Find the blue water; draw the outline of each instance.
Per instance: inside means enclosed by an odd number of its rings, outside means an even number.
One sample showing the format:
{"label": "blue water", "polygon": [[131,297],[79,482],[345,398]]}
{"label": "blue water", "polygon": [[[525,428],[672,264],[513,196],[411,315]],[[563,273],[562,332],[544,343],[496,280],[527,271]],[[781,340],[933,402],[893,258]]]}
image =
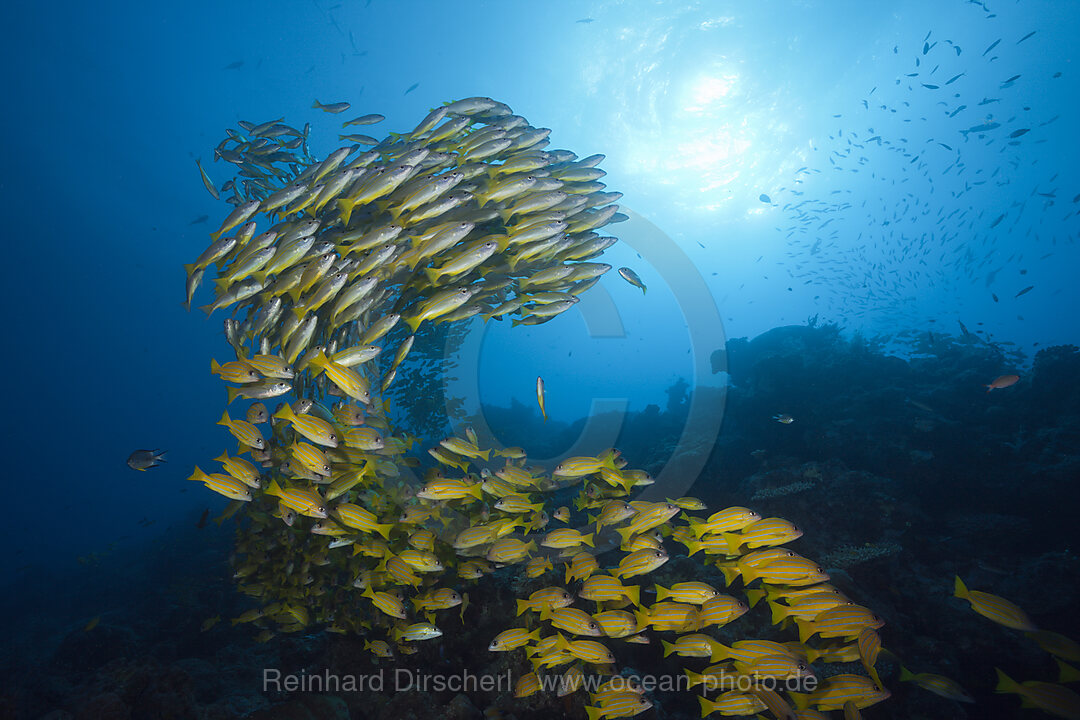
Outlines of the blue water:
{"label": "blue water", "polygon": [[[222,452],[221,387],[208,371],[210,357],[227,358],[220,317],[184,312],[182,263],[193,261],[227,210],[204,190],[194,160],[220,185],[228,175],[212,154],[226,127],[281,117],[296,127],[312,123],[312,152],[319,158],[337,147],[338,117],[311,108],[313,100],[353,103],[348,115],[383,113],[379,132],[410,129],[430,108],[463,96],[486,95],[506,103],[536,126],[552,128],[551,146],[604,155],[608,189],[621,191],[633,220],[607,229],[624,239],[603,261],[633,267],[649,287],[645,295],[610,272],[573,312],[538,328],[476,323],[455,384],[470,409],[532,402],[536,375],[548,383],[548,414],[567,423],[590,414],[600,401],[641,412],[682,376],[694,386],[722,386],[727,376],[711,372],[710,357],[728,338],[747,337],[813,317],[880,340],[902,358],[925,332],[960,335],[958,321],[983,340],[1014,344],[1026,357],[1001,370],[1025,370],[1039,347],[1078,342],[1080,195],[1076,122],[1080,82],[1074,62],[1080,5],[1070,0],[661,2],[392,2],[388,1],[187,3],[17,3],[0,10],[6,87],[4,175],[8,372],[4,433],[7,462],[4,578],[17,584],[27,571],[63,577],[80,571],[77,559],[115,544],[130,551],[170,539],[206,507],[223,508],[225,501],[184,486],[192,467]],[[143,474],[123,465],[134,448],[168,448],[168,465]],[[194,304],[211,301],[204,287]]]}

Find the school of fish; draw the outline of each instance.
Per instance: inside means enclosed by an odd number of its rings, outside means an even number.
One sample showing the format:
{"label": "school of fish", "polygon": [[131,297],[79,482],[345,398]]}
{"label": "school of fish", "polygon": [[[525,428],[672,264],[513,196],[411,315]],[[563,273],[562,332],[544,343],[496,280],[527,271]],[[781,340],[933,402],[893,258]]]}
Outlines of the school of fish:
{"label": "school of fish", "polygon": [[[891,696],[877,676],[882,618],[834,588],[822,567],[785,546],[802,535],[795,523],[733,506],[709,514],[695,497],[655,502],[628,499],[653,478],[628,466],[617,449],[565,460],[551,471],[531,464],[521,448],[484,447],[469,427],[420,453],[421,439],[396,430],[385,393],[431,326],[478,317],[530,324],[546,323],[570,308],[612,266],[596,261],[616,240],[597,231],[624,218],[600,181],[600,155],[579,159],[569,151],[547,149],[547,133],[490,98],[475,97],[436,107],[413,130],[384,137],[343,135],[351,143],[317,161],[307,150],[307,134],[277,120],[231,129],[215,155],[235,167],[236,177],[219,187],[199,165],[203,182],[215,197],[231,192],[232,210],[187,272],[186,302],[190,305],[207,271],[215,266],[214,299],[203,310],[229,309],[224,332],[235,358],[211,361],[211,371],[227,383],[226,406],[218,422],[237,440],[235,455],[223,453],[210,473],[196,466],[190,478],[233,501],[220,519],[243,514],[234,557],[235,580],[256,606],[231,621],[258,627],[260,642],[281,633],[320,630],[362,636],[374,657],[393,659],[443,635],[448,614],[464,618],[470,602],[466,588],[493,573],[520,573],[547,585],[517,600],[518,624],[492,635],[490,652],[525,652],[534,670],[518,679],[515,695],[526,698],[557,675],[561,694],[583,691],[588,719],[632,717],[652,706],[639,686],[616,682],[620,643],[651,644],[658,657],[678,656],[704,716],[768,713],[778,718],[818,718],[839,709],[848,717]],[[677,551],[715,566],[727,583],[723,590],[690,578],[664,587],[649,579]],[[776,636],[722,642],[712,633],[751,611],[769,613]],[[970,592],[975,610],[1033,633],[1009,608]],[[935,692],[968,697],[952,680],[906,671],[903,678]],[[1002,690],[1050,704],[1045,688],[1002,681]],[[831,663],[861,662],[866,674],[821,672]],[[383,116],[364,114],[344,126],[377,124]],[[346,103],[316,104],[333,115],[348,110]],[[575,487],[574,509],[554,501]],[[1043,634],[1040,641],[1069,650],[1066,640]],[[538,377],[537,398],[543,411],[545,387]],[[629,268],[621,276],[645,290]],[[790,692],[772,690],[782,680]]]}

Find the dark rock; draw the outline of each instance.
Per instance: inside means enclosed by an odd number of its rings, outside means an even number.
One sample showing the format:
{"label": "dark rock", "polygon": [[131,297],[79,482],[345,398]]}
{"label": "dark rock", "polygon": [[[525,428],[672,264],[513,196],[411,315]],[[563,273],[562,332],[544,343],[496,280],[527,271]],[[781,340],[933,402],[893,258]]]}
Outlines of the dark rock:
{"label": "dark rock", "polygon": [[132,716],[131,710],[118,694],[112,693],[103,693],[92,698],[76,711],[75,720],[130,720]]}
{"label": "dark rock", "polygon": [[151,674],[148,682],[132,703],[131,720],[189,720],[198,716],[198,711],[193,684],[189,675],[178,667],[167,667]]}
{"label": "dark rock", "polygon": [[[276,704],[256,711],[246,716],[247,720],[349,720],[349,710],[344,700],[336,696],[307,694],[285,702]],[[395,716],[396,720],[404,720],[400,716]]]}
{"label": "dark rock", "polygon": [[64,670],[84,672],[91,671],[115,659],[133,655],[137,645],[135,633],[129,628],[101,624],[86,633],[80,629],[67,635],[54,652],[52,662],[55,666]]}

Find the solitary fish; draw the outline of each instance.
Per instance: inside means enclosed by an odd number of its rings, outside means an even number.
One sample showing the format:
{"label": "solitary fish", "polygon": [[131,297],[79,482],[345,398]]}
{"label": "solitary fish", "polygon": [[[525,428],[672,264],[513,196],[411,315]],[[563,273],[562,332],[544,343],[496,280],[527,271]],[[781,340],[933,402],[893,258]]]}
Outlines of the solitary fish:
{"label": "solitary fish", "polygon": [[1019,380],[1019,376],[1014,374],[1003,375],[996,378],[989,384],[985,385],[988,393],[995,389],[1000,389],[1008,387],[1014,384]]}
{"label": "solitary fish", "polygon": [[137,450],[132,452],[127,461],[128,466],[137,471],[144,471],[150,468],[158,466],[161,463],[168,462],[162,457],[168,450]]}
{"label": "solitary fish", "polygon": [[1013,603],[996,595],[979,591],[972,591],[967,588],[960,578],[956,575],[954,596],[969,601],[974,611],[1004,626],[1024,631],[1032,632],[1038,629],[1022,609]]}
{"label": "solitary fish", "polygon": [[326,112],[337,114],[343,112],[351,107],[350,103],[346,102],[342,102],[325,104],[321,103],[316,99],[311,108],[320,109]]}
{"label": "solitary fish", "polygon": [[536,393],[539,407],[545,422],[547,421],[545,398],[545,386],[542,377],[538,376],[536,386]]}
{"label": "solitary fish", "polygon": [[202,167],[199,159],[196,159],[196,163],[200,173],[204,185],[210,194],[217,200],[220,198],[219,193],[216,187],[206,174]]}
{"label": "solitary fish", "polygon": [[770,203],[772,202],[770,197],[766,194],[763,194],[759,195],[759,200],[764,203]]}
{"label": "solitary fish", "polygon": [[630,268],[626,267],[621,267],[618,271],[619,275],[625,279],[630,284],[641,289],[642,289],[644,295],[647,291],[646,286],[636,272]]}
{"label": "solitary fish", "polygon": [[382,114],[367,114],[343,123],[343,127],[347,127],[353,125],[363,125],[376,124],[386,119]]}
{"label": "solitary fish", "polygon": [[788,414],[780,414],[773,416],[773,420],[783,424],[790,424],[794,422],[794,418]]}

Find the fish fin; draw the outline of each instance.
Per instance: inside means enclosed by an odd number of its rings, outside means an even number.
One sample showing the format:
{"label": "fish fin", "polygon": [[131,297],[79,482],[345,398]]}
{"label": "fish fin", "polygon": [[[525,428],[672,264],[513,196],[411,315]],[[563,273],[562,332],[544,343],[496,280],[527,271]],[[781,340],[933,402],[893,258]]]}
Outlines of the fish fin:
{"label": "fish fin", "polygon": [[767,605],[771,608],[772,624],[779,624],[786,616],[786,607],[774,601],[768,601]]}
{"label": "fish fin", "polygon": [[632,585],[630,586],[625,586],[624,593],[634,605],[639,607],[641,606],[640,599],[640,586],[636,585]]}
{"label": "fish fin", "polygon": [[239,388],[227,387],[227,404],[231,404],[236,398],[240,392]]}
{"label": "fish fin", "polygon": [[899,680],[903,682],[912,681],[914,680],[914,675],[905,667],[902,664],[900,667],[900,673]]}
{"label": "fish fin", "polygon": [[954,589],[954,596],[963,599],[969,599],[969,591],[958,574],[955,578]]}
{"label": "fish fin", "polygon": [[766,597],[765,591],[760,589],[748,589],[746,593],[748,600],[748,606],[752,608],[762,599]]}
{"label": "fish fin", "polygon": [[582,542],[592,548],[595,548],[593,537],[594,537],[592,533],[585,535],[581,536]]}
{"label": "fish fin", "polygon": [[663,654],[664,658],[670,656],[675,649],[675,645],[666,641],[667,640],[662,640]]}

